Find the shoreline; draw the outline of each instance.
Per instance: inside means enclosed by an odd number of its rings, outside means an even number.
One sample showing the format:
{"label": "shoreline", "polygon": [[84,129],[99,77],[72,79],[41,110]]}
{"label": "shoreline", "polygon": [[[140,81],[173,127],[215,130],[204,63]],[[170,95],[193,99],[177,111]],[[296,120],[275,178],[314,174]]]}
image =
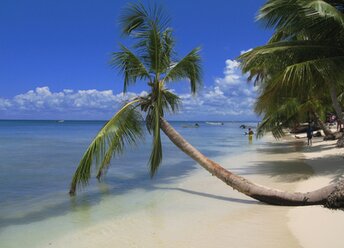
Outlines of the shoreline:
{"label": "shoreline", "polygon": [[[50,241],[48,247],[65,247],[66,243],[70,248],[89,247],[113,247],[113,243],[118,247],[204,247],[222,247],[226,243],[230,243],[232,247],[283,247],[301,247],[298,240],[294,235],[287,224],[289,220],[289,207],[271,206],[262,204],[235,191],[216,178],[212,176],[201,167],[180,181],[175,185],[160,185],[155,192],[150,193],[142,204],[142,209],[126,215],[111,217],[107,220],[89,227],[77,229],[71,233]],[[299,151],[299,142],[289,143],[271,140],[267,137],[266,142],[253,150],[242,154],[222,157],[217,157],[216,161],[234,172],[239,174],[256,183],[284,190],[295,191],[296,181],[302,180],[304,176],[300,177],[299,173],[289,172],[298,167],[308,175],[308,166],[301,161],[302,155]],[[277,154],[276,151],[285,151]],[[45,247],[46,243],[39,247]]]}
{"label": "shoreline", "polygon": [[[136,189],[120,196],[107,197],[97,204],[82,211],[71,212],[41,221],[8,228],[0,237],[12,237],[11,233],[23,233],[29,229],[30,235],[43,237],[38,243],[33,244],[29,247],[41,248],[46,247],[94,248],[98,247],[109,248],[114,246],[119,247],[185,248],[202,247],[206,248],[211,247],[219,248],[229,243],[231,247],[265,248],[316,247],[342,247],[337,237],[340,237],[341,224],[344,220],[343,211],[331,211],[320,206],[300,207],[289,207],[265,205],[234,190],[199,166],[196,169],[171,183],[158,183],[150,190]],[[333,148],[335,141],[322,141],[315,137],[313,147],[304,146],[304,140],[288,136],[282,140],[276,140],[270,136],[265,136],[263,142],[257,142],[245,152],[211,158],[228,169],[258,184],[277,189],[291,191],[302,191],[313,190],[325,185],[344,171],[341,167],[343,151]],[[59,226],[66,226],[68,232],[58,233]],[[18,247],[22,239],[13,240],[13,247]],[[109,209],[105,219],[99,219],[105,209]],[[86,225],[78,225],[80,218],[87,220]],[[49,236],[50,231],[55,234]]]}

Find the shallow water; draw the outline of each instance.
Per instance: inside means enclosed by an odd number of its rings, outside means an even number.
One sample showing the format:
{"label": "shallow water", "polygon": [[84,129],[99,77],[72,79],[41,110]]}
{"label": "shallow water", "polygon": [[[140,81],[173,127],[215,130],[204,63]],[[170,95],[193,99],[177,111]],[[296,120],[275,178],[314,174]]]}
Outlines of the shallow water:
{"label": "shallow water", "polygon": [[[150,151],[151,137],[147,135],[144,143],[129,149],[123,156],[114,159],[104,181],[99,183],[92,179],[89,186],[85,189],[80,191],[77,197],[70,198],[67,193],[72,175],[83,153],[94,136],[105,122],[99,121],[67,121],[60,123],[53,121],[0,121],[0,247],[34,247],[78,228],[88,227],[114,216],[126,216],[134,213],[143,208],[149,208],[162,199],[167,190],[175,187],[181,179],[193,173],[198,167],[195,163],[180,151],[163,135],[164,160],[157,175],[152,181],[149,177],[147,166]],[[255,149],[265,142],[256,140],[250,145],[238,122],[226,122],[222,125],[211,125],[199,121],[200,128],[185,128],[185,126],[191,127],[195,123],[179,122],[172,122],[173,126],[191,143],[208,156],[212,158],[224,155],[237,154]],[[256,123],[244,123],[254,125]]]}

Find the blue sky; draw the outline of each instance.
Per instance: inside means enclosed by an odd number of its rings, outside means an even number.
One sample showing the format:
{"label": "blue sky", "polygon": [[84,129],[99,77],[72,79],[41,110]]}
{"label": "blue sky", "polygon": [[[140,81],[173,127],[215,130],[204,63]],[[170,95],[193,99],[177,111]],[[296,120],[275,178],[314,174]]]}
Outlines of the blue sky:
{"label": "blue sky", "polygon": [[[108,64],[111,52],[117,51],[119,44],[127,41],[119,33],[118,19],[121,9],[129,2],[122,0],[82,0],[78,1],[56,0],[1,0],[0,5],[0,31],[2,35],[0,42],[0,119],[107,119],[115,112],[123,99],[136,94],[145,94],[145,86],[140,84],[130,88],[128,96],[121,95],[123,78],[114,70]],[[157,2],[163,5],[172,19],[172,26],[177,42],[177,52],[182,56],[196,46],[202,47],[204,89],[194,98],[188,94],[189,87],[186,82],[177,83],[172,86],[182,97],[184,103],[180,114],[169,119],[182,120],[247,120],[256,118],[252,111],[255,95],[253,86],[246,83],[245,76],[241,74],[238,62],[234,60],[241,52],[265,43],[272,32],[264,29],[263,25],[255,22],[255,16],[259,8],[265,1],[257,0],[230,1],[226,0],[200,1],[162,0]]]}

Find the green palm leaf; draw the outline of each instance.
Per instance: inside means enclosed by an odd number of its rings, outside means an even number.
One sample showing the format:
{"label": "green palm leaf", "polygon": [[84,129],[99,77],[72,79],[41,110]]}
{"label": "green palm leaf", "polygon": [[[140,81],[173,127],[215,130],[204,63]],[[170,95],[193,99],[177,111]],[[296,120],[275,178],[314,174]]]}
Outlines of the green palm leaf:
{"label": "green palm leaf", "polygon": [[170,69],[166,74],[164,81],[168,82],[181,80],[186,78],[190,80],[191,90],[192,93],[196,93],[197,89],[199,88],[201,84],[201,79],[202,73],[201,66],[200,49],[199,47],[194,49],[178,62],[172,65]]}
{"label": "green palm leaf", "polygon": [[104,173],[113,155],[119,154],[123,151],[125,144],[135,144],[140,139],[142,139],[141,115],[136,111],[135,106],[139,100],[136,100],[128,103],[117,112],[104,126],[93,140],[84,154],[73,177],[70,190],[71,195],[75,194],[76,188],[79,185],[83,186],[87,184],[91,176],[91,167],[94,161],[98,170],[97,177],[100,178]]}
{"label": "green palm leaf", "polygon": [[164,30],[169,27],[170,21],[170,16],[166,15],[162,6],[155,4],[147,9],[143,4],[139,2],[140,3],[130,3],[124,8],[120,17],[120,23],[122,30],[123,35],[132,35],[134,38],[145,39],[149,36],[149,32],[153,25],[157,26],[159,30]]}
{"label": "green palm leaf", "polygon": [[[331,5],[331,4],[321,0],[313,0],[308,3],[308,6],[315,10],[321,17],[330,18],[337,22],[337,23],[343,27],[344,27],[344,16],[342,12],[337,8],[340,6],[336,5]],[[342,1],[340,7],[344,8],[344,4]],[[308,14],[311,15],[311,14],[312,13]]]}
{"label": "green palm leaf", "polygon": [[162,106],[164,110],[166,110],[171,113],[175,113],[179,110],[181,102],[181,101],[180,97],[168,90],[164,89],[161,93],[162,93]]}
{"label": "green palm leaf", "polygon": [[334,36],[343,35],[344,24],[343,7],[343,2],[312,0],[270,0],[261,8],[257,19],[264,23],[268,27],[272,27],[278,32],[283,32],[283,37],[289,39],[297,36],[301,34],[318,39],[329,39],[329,37]]}
{"label": "green palm leaf", "polygon": [[121,45],[121,50],[122,51],[113,53],[112,59],[109,63],[114,67],[118,68],[120,72],[124,73],[124,87],[123,92],[126,92],[127,90],[128,85],[135,83],[137,79],[149,79],[150,77],[148,72],[140,58],[138,57],[132,52],[127,48],[125,46]]}
{"label": "green palm leaf", "polygon": [[151,117],[150,118],[151,124],[150,128],[152,129],[153,133],[153,137],[152,150],[149,161],[150,169],[150,173],[151,177],[154,177],[161,163],[162,159],[162,146],[161,142],[160,123],[160,117],[163,116],[162,103],[162,97],[160,89],[157,93],[158,93],[157,99],[153,106],[151,113]]}

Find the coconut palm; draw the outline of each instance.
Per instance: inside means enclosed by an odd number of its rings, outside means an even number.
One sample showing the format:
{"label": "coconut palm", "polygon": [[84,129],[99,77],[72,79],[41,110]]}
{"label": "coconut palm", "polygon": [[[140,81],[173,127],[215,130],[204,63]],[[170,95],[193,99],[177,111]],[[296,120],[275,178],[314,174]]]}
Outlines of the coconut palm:
{"label": "coconut palm", "polygon": [[151,178],[155,175],[162,160],[161,127],[161,119],[167,111],[172,113],[178,110],[180,102],[180,98],[165,87],[173,81],[189,80],[192,94],[195,94],[201,83],[200,48],[195,48],[181,59],[177,58],[174,48],[174,38],[169,26],[170,20],[164,13],[162,8],[157,5],[147,10],[141,3],[136,4],[130,4],[124,10],[120,20],[123,34],[132,38],[135,43],[132,50],[121,44],[119,52],[113,53],[111,64],[124,74],[124,85],[123,92],[125,93],[129,85],[139,82],[146,82],[150,90],[149,95],[133,98],[123,106],[103,127],[87,149],[74,175],[69,193],[74,194],[78,184],[86,185],[91,175],[91,168],[93,161],[95,161],[98,179],[104,176],[112,157],[122,153],[126,145],[133,145],[143,138],[143,130],[141,124],[143,118],[149,133],[153,135],[152,150],[149,161]]}
{"label": "coconut palm", "polygon": [[330,94],[333,106],[340,120],[343,120],[342,107],[338,100],[338,94],[343,91],[344,74],[344,1],[303,0],[269,0],[261,9],[257,19],[261,21],[268,27],[274,28],[275,32],[267,45],[258,47],[244,54],[240,58],[242,64],[243,72],[250,72],[250,79],[254,78],[258,82],[268,79],[269,83],[274,84],[284,84],[288,86],[288,90],[292,92],[296,95],[301,95],[310,88],[315,87],[321,92],[325,87]]}
{"label": "coconut palm", "polygon": [[258,115],[263,116],[263,118],[258,127],[257,132],[257,136],[260,137],[266,133],[271,132],[275,138],[280,138],[285,135],[284,130],[286,128],[291,128],[296,126],[301,122],[311,122],[315,121],[323,131],[327,139],[334,139],[334,135],[322,120],[330,105],[330,100],[327,94],[322,91],[318,91],[314,86],[308,90],[296,95],[289,91],[287,86],[283,84],[270,84],[266,79],[264,84],[260,85],[259,94],[255,104],[255,111]]}
{"label": "coconut palm", "polygon": [[135,98],[128,102],[107,122],[94,139],[86,151],[77,168],[71,183],[70,194],[75,194],[77,186],[87,184],[91,174],[91,169],[93,161],[97,170],[97,177],[100,178],[104,176],[112,157],[122,152],[126,145],[136,143],[143,135],[141,123],[144,114],[144,121],[153,138],[152,150],[149,162],[151,176],[155,175],[162,159],[162,147],[160,129],[179,148],[212,174],[233,188],[253,198],[270,204],[285,205],[297,205],[326,204],[328,198],[338,192],[337,185],[332,184],[319,190],[307,193],[290,193],[272,189],[257,185],[239,176],[232,173],[202,154],[182,137],[164,118],[164,112],[169,111],[173,112],[177,110],[180,99],[172,92],[167,89],[166,85],[178,80],[189,79],[192,93],[196,92],[200,85],[201,73],[199,48],[194,49],[182,59],[176,60],[173,48],[174,42],[171,30],[168,26],[169,20],[163,13],[161,8],[155,7],[148,10],[141,4],[130,4],[125,10],[121,20],[123,33],[130,36],[136,41],[134,46],[135,52],[121,45],[121,51],[114,53],[112,63],[124,74],[124,92],[128,85],[140,81],[146,81],[151,89],[147,96]]}

